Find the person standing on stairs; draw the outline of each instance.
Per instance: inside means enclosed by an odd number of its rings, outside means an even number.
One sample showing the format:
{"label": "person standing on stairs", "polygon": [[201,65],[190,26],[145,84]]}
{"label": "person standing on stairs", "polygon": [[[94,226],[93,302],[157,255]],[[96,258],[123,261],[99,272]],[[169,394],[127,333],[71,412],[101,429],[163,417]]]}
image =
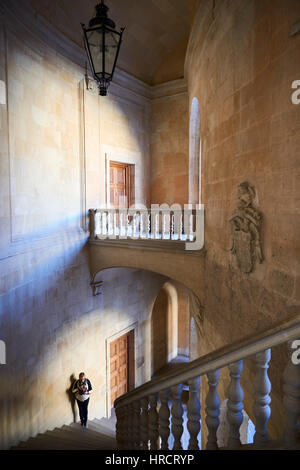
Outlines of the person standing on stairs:
{"label": "person standing on stairs", "polygon": [[88,423],[87,425],[88,417],[88,407],[89,403],[90,395],[92,391],[92,387],[91,383],[89,379],[85,377],[85,373],[81,372],[79,375],[79,379],[74,382],[73,386],[72,391],[75,395],[76,400],[78,405],[81,424],[84,428],[88,428]]}

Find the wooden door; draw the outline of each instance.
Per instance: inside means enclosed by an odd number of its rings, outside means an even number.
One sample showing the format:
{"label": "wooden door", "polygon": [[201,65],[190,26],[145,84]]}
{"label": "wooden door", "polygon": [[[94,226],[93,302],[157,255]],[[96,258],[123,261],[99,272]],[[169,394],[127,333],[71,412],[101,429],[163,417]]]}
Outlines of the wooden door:
{"label": "wooden door", "polygon": [[134,386],[134,332],[133,330],[110,343],[110,379],[111,401],[111,406],[113,406],[115,399],[131,390]]}
{"label": "wooden door", "polygon": [[135,165],[131,164],[126,164],[115,162],[110,162],[110,180],[109,184],[110,196],[110,206],[113,208],[127,208],[135,203]]}
{"label": "wooden door", "polygon": [[130,192],[129,183],[130,185],[129,176],[128,165],[114,162],[110,162],[110,203],[111,207],[116,208],[127,208],[129,203],[129,196]]}

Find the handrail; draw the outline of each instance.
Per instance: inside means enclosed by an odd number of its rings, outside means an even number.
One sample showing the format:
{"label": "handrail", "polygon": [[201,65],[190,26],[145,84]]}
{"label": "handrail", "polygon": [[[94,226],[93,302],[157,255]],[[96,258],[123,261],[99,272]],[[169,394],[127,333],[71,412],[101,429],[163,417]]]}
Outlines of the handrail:
{"label": "handrail", "polygon": [[131,403],[146,396],[157,393],[163,390],[187,381],[215,370],[220,369],[238,361],[284,343],[288,341],[300,338],[300,316],[299,312],[296,316],[266,331],[253,335],[201,357],[189,363],[185,363],[181,366],[178,366],[177,370],[166,374],[165,376],[156,378],[125,394],[115,400],[114,404],[114,408]]}

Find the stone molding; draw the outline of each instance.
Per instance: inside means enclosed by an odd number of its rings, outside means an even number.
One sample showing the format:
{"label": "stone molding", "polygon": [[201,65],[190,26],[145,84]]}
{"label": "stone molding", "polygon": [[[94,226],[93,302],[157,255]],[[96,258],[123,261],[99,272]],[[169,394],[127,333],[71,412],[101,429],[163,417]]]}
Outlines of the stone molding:
{"label": "stone molding", "polygon": [[156,240],[152,239],[148,240],[134,239],[115,239],[117,240],[109,239],[104,240],[89,240],[89,244],[107,247],[122,248],[138,250],[173,252],[171,253],[177,252],[189,256],[205,256],[205,250],[185,250],[186,241],[162,240]]}

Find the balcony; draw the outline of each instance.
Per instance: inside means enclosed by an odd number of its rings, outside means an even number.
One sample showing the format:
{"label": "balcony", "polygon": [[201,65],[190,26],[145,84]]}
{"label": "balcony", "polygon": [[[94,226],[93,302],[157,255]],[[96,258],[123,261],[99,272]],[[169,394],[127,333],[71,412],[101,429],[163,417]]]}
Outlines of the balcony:
{"label": "balcony", "polygon": [[104,269],[115,267],[128,267],[149,270],[181,282],[193,291],[198,296],[202,295],[204,275],[204,260],[205,256],[204,243],[204,206],[199,206],[195,209],[187,205],[183,210],[165,205],[152,205],[151,209],[143,208],[117,209],[89,209],[89,227],[90,233],[89,244],[90,264],[92,281],[95,281],[97,274]]}

